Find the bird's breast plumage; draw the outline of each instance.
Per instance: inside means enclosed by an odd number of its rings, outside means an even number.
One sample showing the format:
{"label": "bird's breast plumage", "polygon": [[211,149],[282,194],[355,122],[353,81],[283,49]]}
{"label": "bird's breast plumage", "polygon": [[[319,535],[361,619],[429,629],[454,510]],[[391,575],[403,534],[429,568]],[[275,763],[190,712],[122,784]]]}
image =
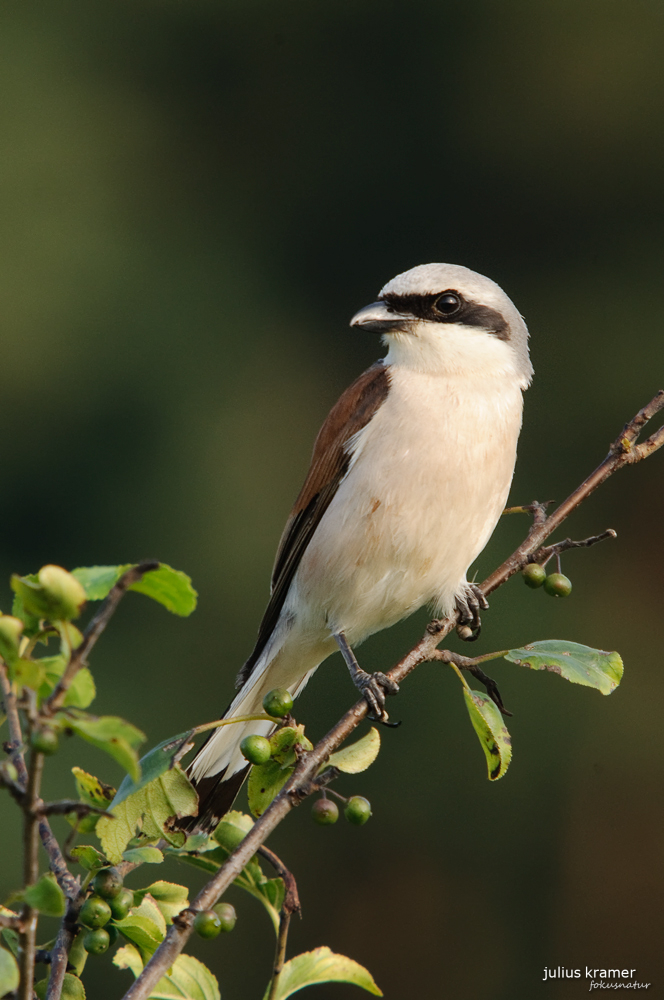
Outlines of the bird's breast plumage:
{"label": "bird's breast plumage", "polygon": [[512,477],[521,422],[522,399],[520,388],[512,379],[486,377],[473,379],[408,370],[395,366],[390,369],[390,390],[384,403],[351,443],[350,469],[320,523],[304,555],[296,577],[297,598],[335,629],[342,629],[354,643],[396,621],[428,602],[448,611],[465,580],[466,571],[487,542],[504,507]]}

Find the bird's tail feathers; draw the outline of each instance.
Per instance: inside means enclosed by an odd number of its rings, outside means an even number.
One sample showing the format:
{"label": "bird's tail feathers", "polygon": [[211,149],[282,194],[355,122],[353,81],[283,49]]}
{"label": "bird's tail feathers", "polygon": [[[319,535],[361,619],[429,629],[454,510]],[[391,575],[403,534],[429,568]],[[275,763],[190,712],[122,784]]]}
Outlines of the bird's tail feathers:
{"label": "bird's tail feathers", "polygon": [[[239,749],[242,741],[247,735],[262,735],[267,737],[275,730],[275,724],[266,720],[253,720],[219,727],[213,731],[188,768],[187,775],[199,794],[199,810],[197,816],[182,822],[182,828],[190,832],[199,831],[207,832],[214,828],[222,817],[231,807],[247,775],[249,765]],[[272,664],[259,662],[225,713],[224,720],[262,713],[262,699],[274,684],[269,686],[268,669]],[[314,671],[314,667],[287,688],[294,699],[298,695]]]}

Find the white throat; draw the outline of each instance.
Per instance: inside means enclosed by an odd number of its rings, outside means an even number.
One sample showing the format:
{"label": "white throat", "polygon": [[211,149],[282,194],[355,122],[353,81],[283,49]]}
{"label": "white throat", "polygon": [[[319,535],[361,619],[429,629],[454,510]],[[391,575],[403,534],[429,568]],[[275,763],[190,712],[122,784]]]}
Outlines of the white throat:
{"label": "white throat", "polygon": [[462,325],[421,322],[411,328],[411,332],[394,332],[384,335],[383,340],[389,350],[384,363],[424,373],[484,378],[501,377],[516,380],[520,387],[525,389],[530,382],[519,371],[518,360],[512,347],[506,342],[487,332]]}

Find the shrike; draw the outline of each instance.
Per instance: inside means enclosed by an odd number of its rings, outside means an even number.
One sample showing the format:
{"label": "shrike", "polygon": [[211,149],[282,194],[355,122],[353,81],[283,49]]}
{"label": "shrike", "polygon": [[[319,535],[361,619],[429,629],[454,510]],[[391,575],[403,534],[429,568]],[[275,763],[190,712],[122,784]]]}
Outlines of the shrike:
{"label": "shrike", "polygon": [[[522,393],[532,378],[526,325],[512,302],[495,282],[462,266],[434,263],[413,268],[385,284],[377,301],[357,312],[350,326],[380,334],[389,351],[342,394],[318,433],[308,474],[287,522],[275,557],[270,598],[253,652],[238,675],[238,693],[226,713],[227,718],[260,712],[264,695],[274,688],[287,688],[295,698],[324,659],[340,648],[354,681],[377,719],[386,722],[385,695],[396,693],[396,685],[381,673],[368,674],[359,667],[352,649],[373,633],[388,627],[429,603],[438,615],[458,610],[468,638],[476,637],[486,599],[466,578],[467,569],[486,545],[505,506],[513,473],[522,416]],[[238,746],[248,733],[269,735],[273,724],[259,721],[223,727],[215,731],[196,756],[188,771],[201,799],[196,828],[211,829],[231,805],[249,767]]]}

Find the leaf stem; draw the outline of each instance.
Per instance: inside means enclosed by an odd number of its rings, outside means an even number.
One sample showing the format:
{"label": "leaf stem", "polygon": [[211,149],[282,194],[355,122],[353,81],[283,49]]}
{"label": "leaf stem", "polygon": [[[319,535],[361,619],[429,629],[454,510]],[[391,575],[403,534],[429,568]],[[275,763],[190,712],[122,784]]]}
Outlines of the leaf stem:
{"label": "leaf stem", "polygon": [[270,987],[267,1000],[275,1000],[277,992],[280,975],[284,967],[291,913],[284,908],[281,912],[280,917],[279,930],[275,952],[275,957]]}

